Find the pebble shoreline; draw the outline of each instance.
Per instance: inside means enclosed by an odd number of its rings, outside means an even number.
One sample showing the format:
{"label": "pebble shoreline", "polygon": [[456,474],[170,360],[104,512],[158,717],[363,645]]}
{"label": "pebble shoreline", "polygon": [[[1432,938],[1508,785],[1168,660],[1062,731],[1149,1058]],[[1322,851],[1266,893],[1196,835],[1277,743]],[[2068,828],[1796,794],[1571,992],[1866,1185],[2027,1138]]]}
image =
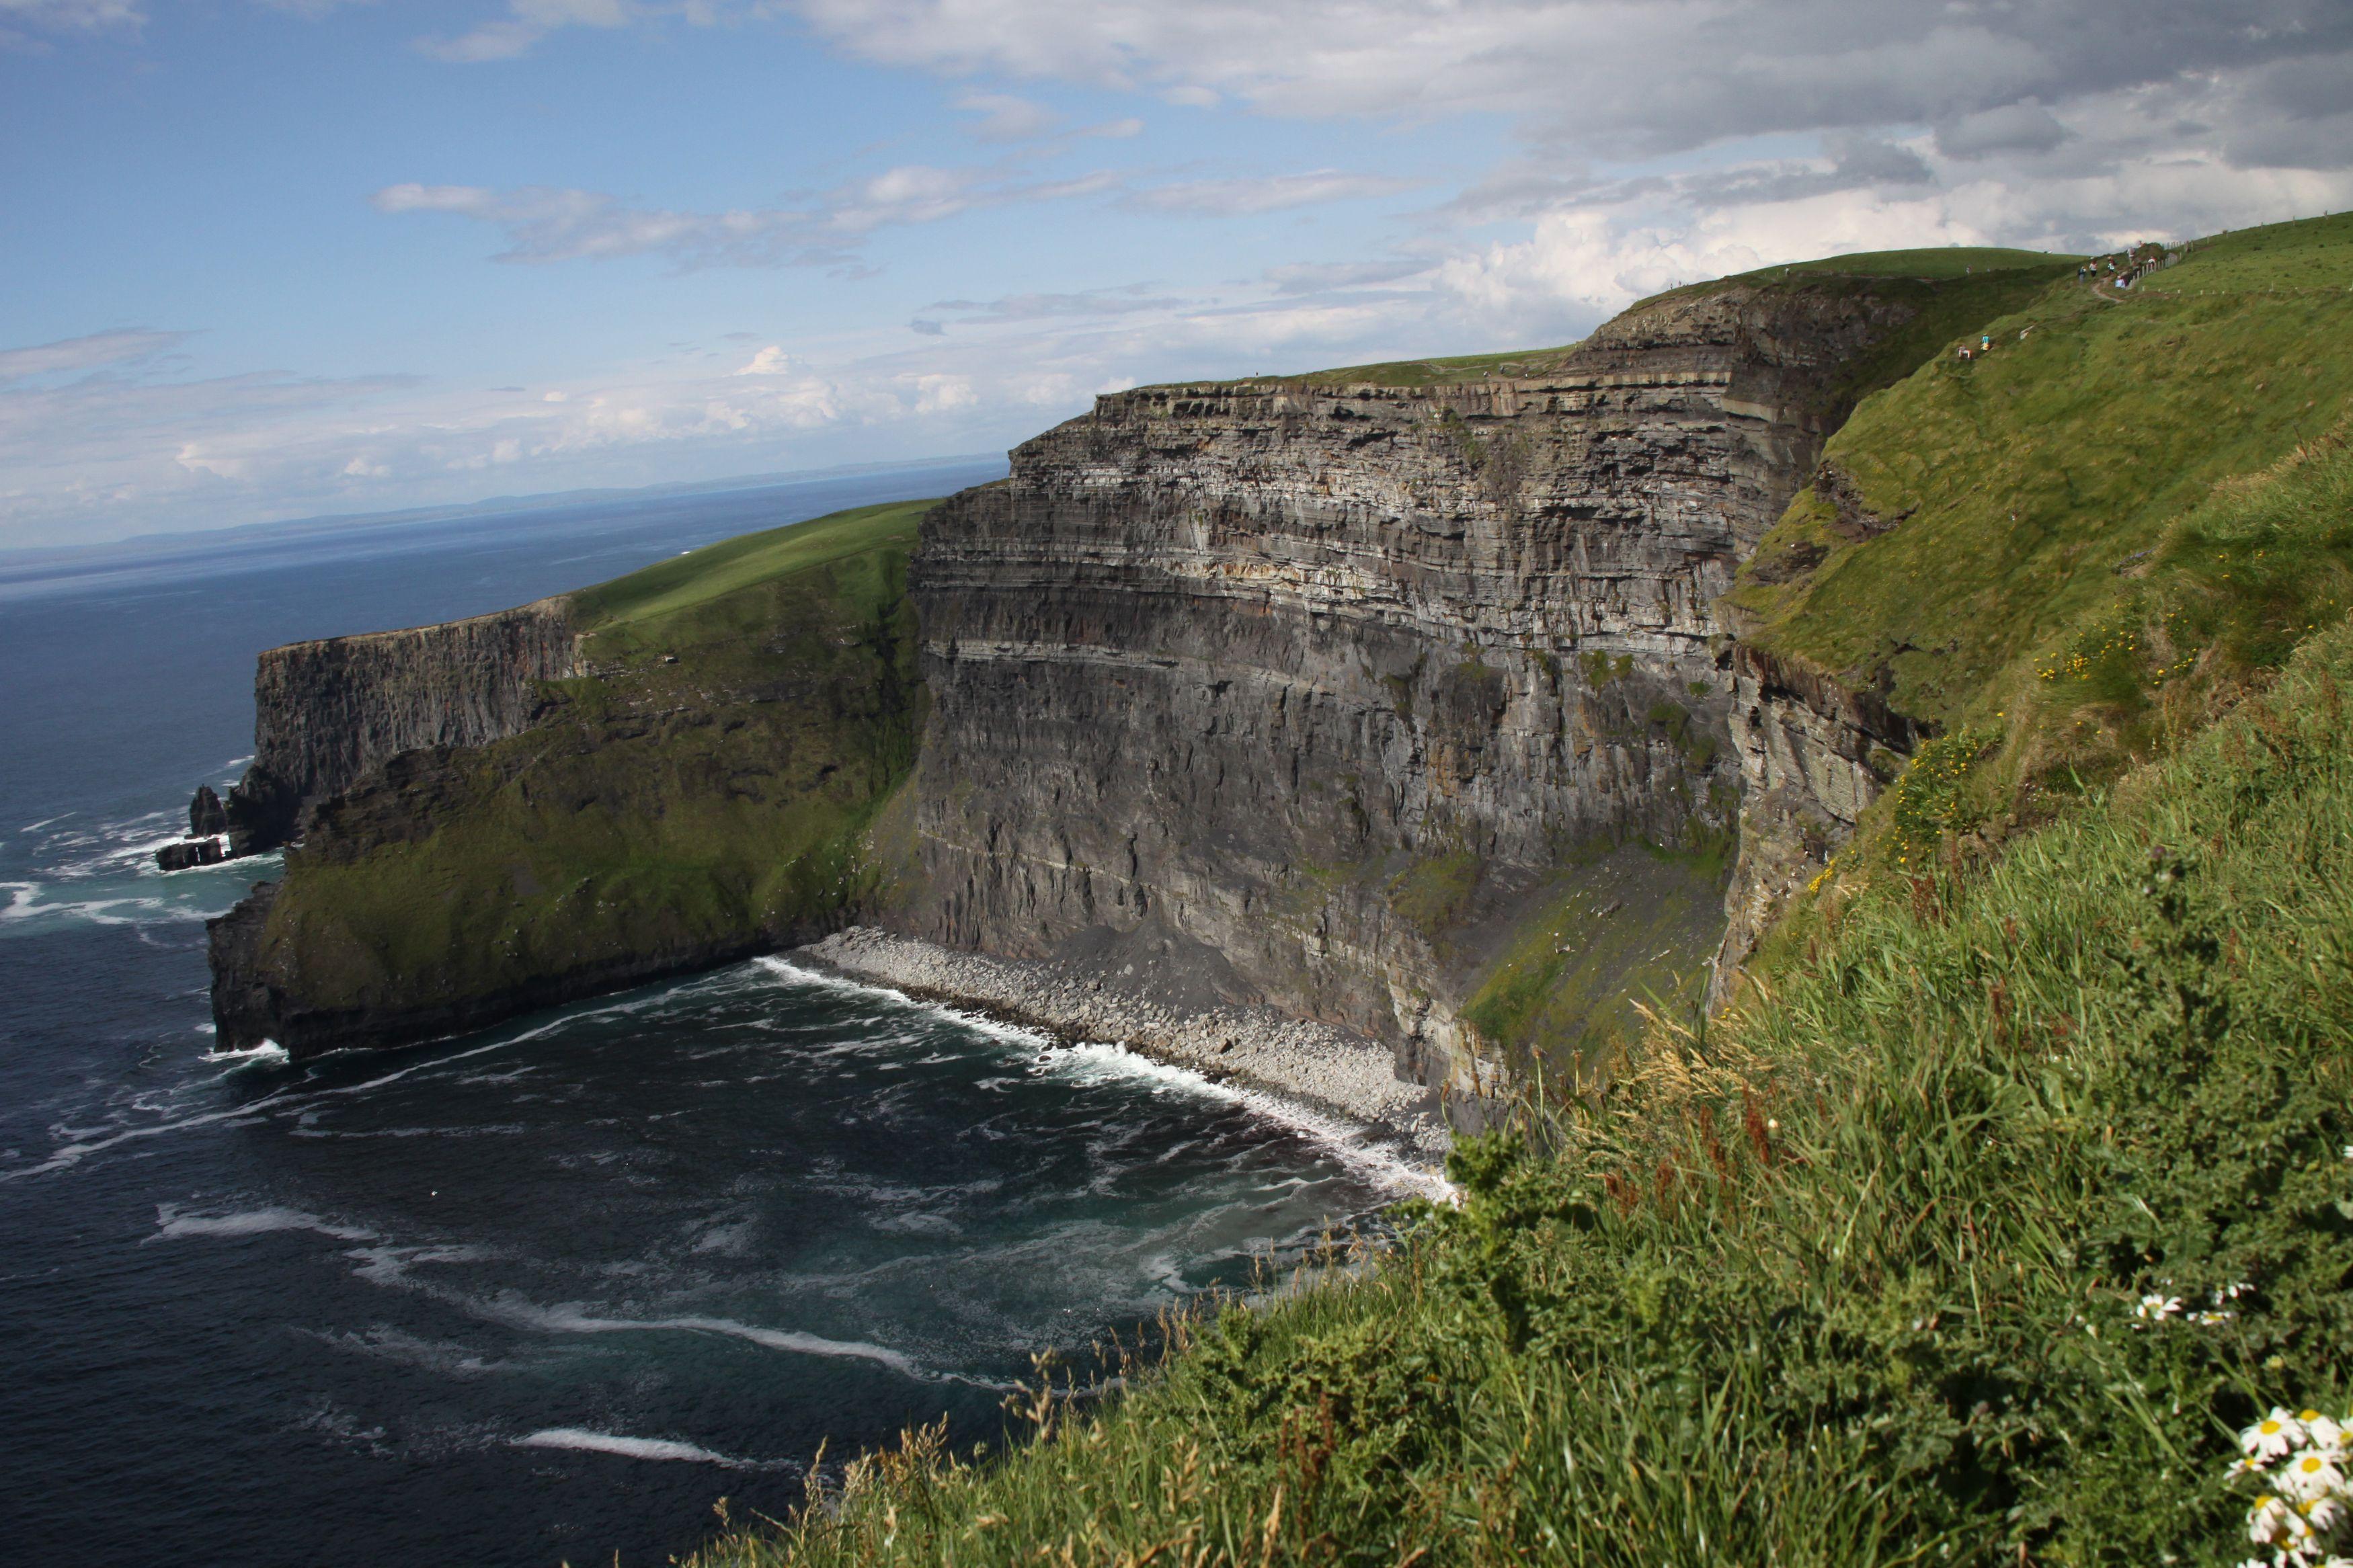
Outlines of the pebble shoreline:
{"label": "pebble shoreline", "polygon": [[1122,1045],[1145,1056],[1358,1123],[1414,1165],[1435,1173],[1451,1143],[1433,1092],[1396,1079],[1388,1048],[1328,1026],[1290,1017],[1263,1007],[1226,1006],[1195,1013],[1174,1010],[1050,961],[1015,960],[956,951],[855,926],[787,955],[797,961],[922,998],[969,1007],[1070,1040]]}

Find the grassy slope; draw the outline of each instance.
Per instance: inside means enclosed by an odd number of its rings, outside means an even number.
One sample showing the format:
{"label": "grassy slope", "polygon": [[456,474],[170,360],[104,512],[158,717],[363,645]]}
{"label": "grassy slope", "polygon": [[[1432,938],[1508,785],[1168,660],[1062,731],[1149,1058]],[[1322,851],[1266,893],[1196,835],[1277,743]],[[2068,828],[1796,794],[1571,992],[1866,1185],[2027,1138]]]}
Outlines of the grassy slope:
{"label": "grassy slope", "polygon": [[[1558,1127],[1550,1154],[1490,1140],[1457,1156],[1462,1210],[1431,1215],[1386,1262],[1279,1304],[1228,1308],[1122,1402],[1067,1413],[1049,1440],[976,1468],[923,1442],[861,1468],[834,1510],[714,1546],[707,1563],[2236,1563],[2243,1500],[2221,1481],[2234,1425],[2268,1403],[2345,1405],[2353,1374],[2353,756],[2344,712],[2353,680],[2353,455],[2325,433],[2345,408],[2344,277],[2299,296],[2346,237],[2328,222],[2218,241],[2116,307],[2055,287],[1969,372],[1934,364],[1863,410],[1832,448],[1873,509],[1920,506],[1895,531],[1862,546],[1833,537],[1814,574],[1747,589],[1749,624],[1782,652],[1869,675],[1895,638],[1944,650],[1891,671],[1900,701],[1960,729],[1985,719],[2007,755],[2084,722],[2147,742],[1999,845],[1831,879],[1745,1008],[1699,1040],[1656,1032],[1648,1066]],[[1958,826],[1917,765],[1877,813],[1876,831]],[[2148,1292],[2230,1317],[2150,1323],[2136,1309]],[[2014,331],[2032,321],[2061,353],[2030,377]],[[2036,506],[2063,461],[2070,506]],[[2007,486],[2046,527],[2012,530]],[[1772,543],[1810,524],[1802,500]],[[2112,570],[2144,548],[2145,579]],[[1985,765],[1970,740],[1954,771]]]}
{"label": "grassy slope", "polygon": [[911,768],[921,703],[904,563],[926,502],[863,509],[713,545],[576,595],[573,606],[593,676],[553,684],[547,721],[495,745],[406,758],[385,784],[355,793],[293,854],[265,937],[267,960],[309,1007],[400,1010],[493,995],[529,980],[747,948],[825,921],[860,891],[857,834]]}
{"label": "grassy slope", "polygon": [[2225,478],[2262,469],[2341,418],[2353,381],[2353,216],[2233,234],[2200,244],[2183,265],[2152,276],[2119,301],[2065,279],[1993,327],[1994,352],[1969,363],[1941,354],[1898,386],[1862,405],[1825,452],[1876,515],[1904,521],[1891,531],[1856,543],[1838,532],[1832,506],[1810,489],[1759,548],[1728,605],[1746,641],[1810,660],[1858,685],[1881,684],[1898,710],[1948,725],[1988,719],[2017,695],[2022,658],[2119,593],[2118,572]]}

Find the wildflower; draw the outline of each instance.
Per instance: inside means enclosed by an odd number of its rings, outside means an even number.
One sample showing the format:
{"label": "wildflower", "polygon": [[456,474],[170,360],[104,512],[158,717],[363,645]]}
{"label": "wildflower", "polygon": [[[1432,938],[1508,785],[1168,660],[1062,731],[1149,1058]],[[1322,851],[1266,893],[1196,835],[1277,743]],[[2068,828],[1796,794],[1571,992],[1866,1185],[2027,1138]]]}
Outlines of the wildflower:
{"label": "wildflower", "polygon": [[2302,1501],[2314,1501],[2341,1489],[2344,1483],[2343,1474],[2326,1454],[2308,1451],[2297,1456],[2283,1468],[2276,1478],[2276,1483],[2284,1492]]}
{"label": "wildflower", "polygon": [[2271,1414],[2242,1432],[2239,1439],[2243,1452],[2256,1458],[2276,1458],[2284,1457],[2304,1440],[2305,1433],[2301,1424],[2283,1407],[2274,1406]]}
{"label": "wildflower", "polygon": [[2334,1534],[2347,1518],[2347,1506],[2340,1497],[2324,1496],[2312,1500],[2301,1510],[2316,1532],[2322,1535]]}
{"label": "wildflower", "polygon": [[2316,1411],[2306,1411],[2299,1414],[2298,1419],[2305,1426],[2309,1441],[2314,1447],[2335,1456],[2342,1456],[2348,1446],[2348,1434],[2346,1425]]}
{"label": "wildflower", "polygon": [[2247,1522],[2249,1538],[2257,1544],[2284,1544],[2294,1537],[2292,1531],[2309,1528],[2284,1500],[2273,1495],[2266,1495],[2259,1498],[2250,1510]]}
{"label": "wildflower", "polygon": [[2178,1315],[2183,1307],[2180,1298],[2168,1298],[2154,1293],[2143,1296],[2137,1310],[2137,1317],[2160,1321]]}

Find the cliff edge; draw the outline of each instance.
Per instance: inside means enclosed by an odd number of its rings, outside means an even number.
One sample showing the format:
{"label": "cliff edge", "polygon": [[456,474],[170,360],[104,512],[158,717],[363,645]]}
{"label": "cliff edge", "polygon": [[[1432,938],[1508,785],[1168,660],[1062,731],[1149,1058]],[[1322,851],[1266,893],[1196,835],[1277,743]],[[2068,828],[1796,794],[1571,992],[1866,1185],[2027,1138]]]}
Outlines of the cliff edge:
{"label": "cliff edge", "polygon": [[1401,1077],[1447,1091],[1469,1123],[1500,1068],[1567,1079],[1590,1070],[1631,1032],[1631,998],[1695,1005],[1722,930],[1722,889],[1744,773],[1730,739],[1736,674],[1710,610],[1859,398],[2048,282],[2050,263],[1924,278],[1864,258],[1686,289],[1633,308],[1572,349],[1482,361],[1461,381],[1440,364],[1126,391],[1015,451],[1009,480],[953,498],[927,521],[912,578],[933,709],[914,790],[922,893],[893,915],[897,929],[948,945],[1041,958],[1113,945],[1147,921],[1196,947],[1225,995],[1336,1023],[1392,1044]]}
{"label": "cliff edge", "polygon": [[471,622],[280,649],[262,660],[257,719],[297,810],[283,876],[211,926],[215,1020],[225,1047],[273,1039],[296,1055],[445,1034],[528,1009],[715,963],[823,933],[867,889],[858,876],[859,838],[909,771],[922,710],[904,563],[925,502],[870,508],[712,546],[594,589]]}

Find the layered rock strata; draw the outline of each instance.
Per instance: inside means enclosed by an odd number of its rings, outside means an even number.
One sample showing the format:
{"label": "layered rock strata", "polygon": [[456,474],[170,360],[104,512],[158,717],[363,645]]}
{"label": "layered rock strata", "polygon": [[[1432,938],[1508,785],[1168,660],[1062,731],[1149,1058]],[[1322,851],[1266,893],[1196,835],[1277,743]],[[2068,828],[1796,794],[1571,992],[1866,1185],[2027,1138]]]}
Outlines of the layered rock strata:
{"label": "layered rock strata", "polygon": [[1222,957],[1235,1002],[1262,1003],[1362,1031],[1393,1046],[1400,1075],[1469,1102],[1491,1070],[1460,1012],[1505,930],[1598,843],[1640,836],[1668,846],[1730,833],[1744,772],[1729,742],[1732,682],[1708,608],[1807,476],[1846,406],[1845,375],[1858,357],[1912,318],[1917,304],[1869,288],[1732,287],[1658,300],[1535,374],[1430,387],[1261,382],[1147,388],[1118,395],[1016,451],[1010,480],[951,499],[927,522],[912,575],[934,708],[918,776],[918,831],[926,892],[896,917],[900,929],[951,946],[1041,958],[1154,917]]}
{"label": "layered rock strata", "polygon": [[230,855],[256,853],[301,837],[310,814],[358,782],[370,769],[402,752],[433,746],[478,746],[522,733],[543,711],[542,683],[579,673],[567,597],[554,597],[495,614],[415,628],[315,640],[270,649],[260,656],[256,676],[256,758],[223,805]]}
{"label": "layered rock strata", "polygon": [[1730,649],[1732,742],[1742,777],[1738,852],[1726,897],[1726,929],[1714,965],[1707,1004],[1715,1007],[1730,998],[1738,971],[1788,895],[1818,873],[1852,835],[1857,819],[1934,728],[1903,715],[1869,692],[1857,692],[1822,671],[1736,641]]}

